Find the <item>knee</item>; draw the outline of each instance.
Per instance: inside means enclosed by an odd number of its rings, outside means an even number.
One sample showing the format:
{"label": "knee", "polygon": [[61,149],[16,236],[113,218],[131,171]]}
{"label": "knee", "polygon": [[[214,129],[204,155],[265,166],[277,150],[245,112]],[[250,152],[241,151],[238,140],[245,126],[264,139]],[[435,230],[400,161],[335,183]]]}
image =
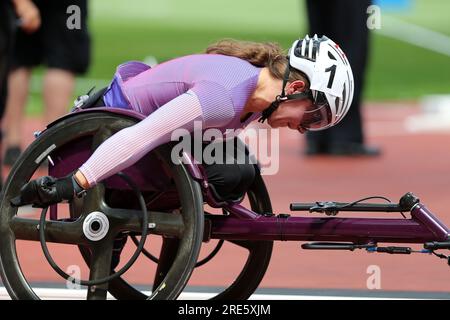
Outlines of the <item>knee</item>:
{"label": "knee", "polygon": [[255,179],[256,171],[254,165],[248,164],[240,164],[242,165],[238,165],[239,175],[239,181],[236,181],[234,192],[236,195],[240,196],[244,195],[253,183],[254,179]]}
{"label": "knee", "polygon": [[242,164],[240,165],[239,166],[240,176],[240,180],[238,184],[243,186],[246,190],[250,187],[253,182],[255,178],[256,172],[254,165],[250,164]]}
{"label": "knee", "polygon": [[208,177],[209,182],[214,185],[215,190],[217,191],[222,198],[231,199],[239,198],[245,194],[253,182],[256,174],[256,170],[253,164],[234,164],[232,165],[221,165],[219,171],[217,166],[213,171],[211,167],[207,169]]}

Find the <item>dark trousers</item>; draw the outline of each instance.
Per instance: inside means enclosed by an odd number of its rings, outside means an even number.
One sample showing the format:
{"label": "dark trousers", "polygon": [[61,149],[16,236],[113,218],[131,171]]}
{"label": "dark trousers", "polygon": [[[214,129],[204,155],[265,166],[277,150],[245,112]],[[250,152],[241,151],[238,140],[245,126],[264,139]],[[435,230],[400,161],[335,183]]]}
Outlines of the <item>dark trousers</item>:
{"label": "dark trousers", "polygon": [[351,143],[363,144],[364,140],[360,108],[361,102],[361,95],[364,83],[364,76],[366,68],[368,55],[369,35],[368,29],[366,23],[368,16],[366,12],[367,8],[372,2],[369,0],[307,0],[307,9],[309,20],[309,35],[317,34],[319,36],[325,35],[337,43],[343,50],[346,54],[353,70],[355,85],[355,90],[352,104],[348,113],[342,121],[334,127],[323,131],[315,132],[308,132],[306,136],[308,145],[314,145],[320,148],[328,148],[334,146],[340,146]]}
{"label": "dark trousers", "polygon": [[[237,139],[231,139],[231,140],[208,143],[202,143],[203,155],[212,153],[217,162],[209,163],[205,162],[205,157],[196,160],[200,161],[206,173],[208,181],[212,188],[221,200],[234,200],[238,199],[244,195],[252,184],[256,174],[259,174],[259,169],[256,163],[252,163],[247,149],[241,140]],[[216,157],[215,151],[221,150],[221,154]],[[204,152],[207,147],[215,152]]]}
{"label": "dark trousers", "polygon": [[7,80],[12,51],[14,38],[14,31],[15,29],[14,24],[15,18],[11,2],[7,0],[1,0],[0,3],[0,119],[2,118],[4,113],[6,101],[7,93]]}
{"label": "dark trousers", "polygon": [[253,182],[256,174],[259,172],[255,165],[247,163],[236,163],[236,157],[229,154],[226,156],[227,160],[231,160],[234,162],[230,163],[217,164],[203,165],[207,174],[208,181],[215,189],[220,198],[227,200],[233,200],[238,199],[245,194]]}

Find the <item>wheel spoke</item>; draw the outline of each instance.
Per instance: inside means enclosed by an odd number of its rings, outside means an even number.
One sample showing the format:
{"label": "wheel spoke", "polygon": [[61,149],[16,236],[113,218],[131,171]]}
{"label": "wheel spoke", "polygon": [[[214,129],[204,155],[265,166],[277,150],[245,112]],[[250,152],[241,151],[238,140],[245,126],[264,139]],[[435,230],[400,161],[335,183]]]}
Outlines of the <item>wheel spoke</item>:
{"label": "wheel spoke", "polygon": [[[149,227],[149,231],[154,234],[169,236],[180,238],[184,232],[184,224],[182,215],[163,212],[149,211],[148,213]],[[106,213],[111,220],[116,221],[115,225],[117,225],[119,229],[116,231],[128,231],[141,233],[142,229],[142,211],[138,210],[122,209],[108,207],[106,204],[102,203],[99,211]]]}
{"label": "wheel spoke", "polygon": [[105,188],[103,184],[101,183],[89,190],[88,191],[85,197],[83,198],[81,203],[77,204],[77,206],[81,206],[81,214],[86,214],[94,211],[98,211],[100,206],[104,201],[105,192]]}
{"label": "wheel spoke", "polygon": [[[103,185],[99,184],[86,195],[82,204],[78,204],[74,209],[78,212],[77,215],[83,214],[87,214],[94,211],[99,211],[107,214],[111,220],[116,222],[115,225],[119,227],[117,231],[122,231],[141,232],[142,228],[142,211],[136,210],[117,208],[112,208],[104,202],[105,189]],[[164,212],[149,211],[148,214],[151,233],[161,235],[172,236],[180,238],[184,232],[185,226],[181,215]]]}
{"label": "wheel spoke", "polygon": [[[63,221],[46,221],[45,228],[46,240],[49,242],[71,244],[87,244],[88,240],[84,236],[82,230],[82,224],[78,221],[71,222]],[[39,241],[39,220],[23,218],[15,216],[11,220],[10,227],[14,234],[16,239]]]}
{"label": "wheel spoke", "polygon": [[[113,241],[105,241],[101,244],[97,245],[91,247],[91,251],[90,274],[89,280],[96,280],[104,278],[111,274],[111,265],[113,245]],[[107,297],[108,283],[103,283],[105,284],[90,286],[88,287],[87,300],[105,300]]]}
{"label": "wheel spoke", "polygon": [[174,238],[163,238],[163,241],[160,254],[159,261],[154,280],[153,287],[153,291],[155,291],[164,279],[166,276],[176,257],[179,246],[179,240]]}

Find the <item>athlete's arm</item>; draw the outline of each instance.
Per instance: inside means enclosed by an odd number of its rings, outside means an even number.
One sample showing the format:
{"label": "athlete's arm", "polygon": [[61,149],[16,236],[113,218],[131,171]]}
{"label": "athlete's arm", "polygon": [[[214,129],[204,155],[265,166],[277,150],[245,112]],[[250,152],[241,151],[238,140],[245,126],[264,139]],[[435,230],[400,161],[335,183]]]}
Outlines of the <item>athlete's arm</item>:
{"label": "athlete's arm", "polygon": [[173,130],[180,128],[193,132],[194,128],[194,121],[203,121],[203,128],[222,127],[229,123],[235,115],[232,101],[228,92],[220,85],[210,82],[201,82],[188,91],[162,106],[136,125],[129,127],[118,132],[101,144],[91,157],[80,168],[75,176],[80,185],[86,189],[122,170],[134,164],[149,152],[158,146],[170,141]]}
{"label": "athlete's arm", "polygon": [[194,130],[194,121],[203,121],[201,105],[195,93],[189,91],[172,100],[157,110],[135,125],[124,129],[116,133],[100,145],[93,154],[80,168],[76,175],[78,181],[82,187],[92,187],[97,183],[134,164],[149,152],[158,146],[170,141],[171,137],[172,131],[179,128],[183,128],[191,132]]}

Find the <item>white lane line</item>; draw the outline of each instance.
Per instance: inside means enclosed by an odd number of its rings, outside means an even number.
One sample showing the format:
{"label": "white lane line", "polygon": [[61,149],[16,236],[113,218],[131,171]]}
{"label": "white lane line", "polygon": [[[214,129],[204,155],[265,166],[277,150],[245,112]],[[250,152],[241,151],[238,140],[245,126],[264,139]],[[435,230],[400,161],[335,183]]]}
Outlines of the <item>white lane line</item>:
{"label": "white lane line", "polygon": [[410,23],[389,16],[383,15],[382,20],[382,28],[376,30],[378,33],[391,38],[412,44],[419,47],[450,56],[450,37],[444,34]]}
{"label": "white lane line", "polygon": [[[404,298],[392,298],[370,297],[323,296],[311,295],[290,295],[282,294],[284,295],[270,294],[253,294],[249,300],[404,300]],[[34,291],[42,300],[86,300],[86,289],[82,289],[78,290],[74,289],[52,288],[35,288]],[[179,300],[205,300],[210,298],[215,295],[213,293],[191,292],[181,293]],[[0,287],[0,300],[10,300],[10,298],[5,287]],[[108,293],[108,300],[114,300],[114,298]],[[143,293],[148,295],[150,293],[143,290]]]}

